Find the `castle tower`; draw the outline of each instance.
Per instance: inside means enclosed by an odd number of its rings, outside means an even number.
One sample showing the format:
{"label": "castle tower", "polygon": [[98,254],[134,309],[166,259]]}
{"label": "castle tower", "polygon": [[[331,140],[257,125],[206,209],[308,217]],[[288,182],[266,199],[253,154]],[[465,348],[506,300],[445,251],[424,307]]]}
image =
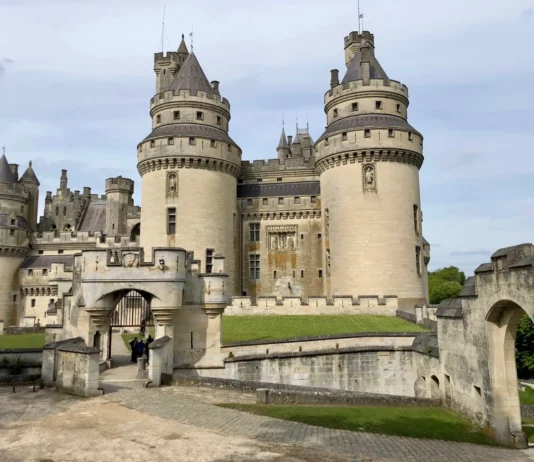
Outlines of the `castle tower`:
{"label": "castle tower", "polygon": [[37,229],[39,190],[40,183],[32,167],[32,162],[30,161],[28,167],[21,177],[19,182],[25,186],[28,192],[28,202],[26,214],[26,219],[32,232],[35,232]]}
{"label": "castle tower", "polygon": [[130,179],[119,176],[115,178],[108,178],[105,185],[106,199],[106,232],[107,236],[124,236],[128,235],[127,217],[128,207],[133,205],[134,181]]}
{"label": "castle tower", "polygon": [[[237,231],[237,215],[236,188],[241,162],[241,150],[228,134],[230,115],[230,103],[219,94],[219,82],[214,81],[210,84],[194,53],[190,52],[169,86],[161,89],[151,100],[152,131],[138,146],[138,170],[142,178],[142,206],[140,243],[148,256],[154,247],[181,247],[194,251],[194,258],[201,261],[201,272],[212,272],[213,256],[218,253],[225,257],[225,270],[229,275],[229,294],[235,292],[235,267],[236,263],[234,237]],[[160,54],[155,54],[156,63],[160,58]]]}
{"label": "castle tower", "polygon": [[282,161],[287,158],[289,157],[290,151],[286,136],[284,128],[282,128],[282,130],[279,143],[277,149],[278,158]]}
{"label": "castle tower", "polygon": [[155,54],[154,65],[154,70],[156,74],[156,94],[166,90],[170,85],[177,73],[189,54],[187,47],[184,40],[184,36],[182,33],[182,39],[177,52],[157,53]]}
{"label": "castle tower", "polygon": [[400,308],[409,308],[426,300],[426,260],[423,253],[419,180],[419,170],[423,162],[422,148],[423,136],[407,122],[408,90],[401,82],[390,80],[374,55],[374,36],[365,30],[361,35],[353,31],[345,39],[345,51],[347,70],[340,84],[337,70],[332,71],[331,88],[325,95],[326,130],[316,143],[316,168],[320,175],[323,214],[325,223],[324,256],[327,273],[325,288],[328,295],[397,295]]}
{"label": "castle tower", "polygon": [[29,228],[26,218],[28,212],[29,192],[25,185],[18,183],[17,170],[13,164],[9,165],[5,156],[0,157],[0,282],[0,320],[4,321],[4,326],[17,325],[17,309],[20,297],[19,286],[19,268],[29,248]]}

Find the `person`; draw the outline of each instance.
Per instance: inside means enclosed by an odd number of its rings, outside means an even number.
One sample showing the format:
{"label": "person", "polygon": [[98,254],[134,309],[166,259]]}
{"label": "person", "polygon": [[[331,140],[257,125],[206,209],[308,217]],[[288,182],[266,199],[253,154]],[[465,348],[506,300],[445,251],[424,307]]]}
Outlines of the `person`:
{"label": "person", "polygon": [[144,353],[145,346],[142,337],[136,345],[137,358],[142,358]]}
{"label": "person", "polygon": [[129,342],[129,344],[131,348],[131,362],[136,363],[137,361],[137,346],[138,342],[137,337],[133,337],[135,338]]}
{"label": "person", "polygon": [[144,318],[141,322],[140,327],[140,333],[143,334],[145,333],[146,327],[146,321]]}
{"label": "person", "polygon": [[149,360],[149,348],[150,344],[155,340],[151,337],[150,333],[146,341],[145,348],[146,355],[147,359],[147,364]]}

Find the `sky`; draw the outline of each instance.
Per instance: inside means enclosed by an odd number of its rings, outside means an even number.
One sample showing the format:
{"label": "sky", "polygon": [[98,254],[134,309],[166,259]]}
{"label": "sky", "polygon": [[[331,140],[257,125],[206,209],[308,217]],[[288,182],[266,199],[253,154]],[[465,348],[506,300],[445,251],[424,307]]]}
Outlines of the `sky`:
{"label": "sky", "polygon": [[[209,80],[219,80],[221,92],[231,103],[230,135],[242,147],[244,160],[275,158],[284,113],[287,134],[292,134],[297,119],[302,127],[308,122],[314,140],[324,131],[323,95],[329,89],[330,69],[344,70],[343,36],[358,28],[357,1],[286,0],[165,2],[130,0],[0,0],[0,145],[5,145],[8,162],[18,163],[21,174],[30,160],[41,183],[41,211],[46,190],[56,191],[62,167],[68,170],[69,185],[73,190],[91,186],[94,193],[104,194],[104,179],[120,175],[136,180],[136,204],[140,201],[140,178],[136,168],[136,146],[150,131],[149,101],[155,92],[153,53],[161,51],[163,5],[165,9],[164,49],[175,51],[182,35],[194,31],[194,50]],[[410,92],[409,122],[424,135],[424,163],[420,173],[424,235],[431,245],[431,270],[455,264],[469,275],[498,248],[533,241],[534,211],[534,0],[481,0],[434,2],[419,0],[363,2],[364,28],[375,34],[376,55],[390,78],[406,83]]]}

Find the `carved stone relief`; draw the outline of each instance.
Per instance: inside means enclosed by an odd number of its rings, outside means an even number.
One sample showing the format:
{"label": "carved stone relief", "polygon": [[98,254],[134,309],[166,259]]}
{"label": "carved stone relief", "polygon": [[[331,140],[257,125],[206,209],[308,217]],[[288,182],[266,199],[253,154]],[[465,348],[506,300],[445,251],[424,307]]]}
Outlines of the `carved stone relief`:
{"label": "carved stone relief", "polygon": [[177,197],[178,195],[178,172],[176,171],[172,171],[167,173],[166,180],[166,196],[169,197]]}
{"label": "carved stone relief", "polygon": [[371,191],[376,191],[376,169],[374,164],[366,164],[362,166],[362,178],[363,190],[364,192]]}
{"label": "carved stone relief", "polygon": [[124,267],[131,268],[137,268],[139,265],[139,255],[136,253],[124,253],[122,256],[122,262]]}
{"label": "carved stone relief", "polygon": [[298,225],[288,225],[284,226],[268,226],[266,230],[266,249],[270,251],[291,251],[298,248]]}

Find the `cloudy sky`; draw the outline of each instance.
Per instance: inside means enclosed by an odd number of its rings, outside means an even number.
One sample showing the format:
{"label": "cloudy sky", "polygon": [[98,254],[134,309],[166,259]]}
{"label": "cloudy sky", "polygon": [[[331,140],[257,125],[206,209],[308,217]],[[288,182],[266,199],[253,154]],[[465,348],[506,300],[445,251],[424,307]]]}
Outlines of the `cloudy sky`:
{"label": "cloudy sky", "polygon": [[[195,52],[209,79],[221,81],[221,91],[232,103],[231,136],[242,146],[245,160],[275,158],[283,110],[290,133],[296,117],[303,126],[307,117],[315,140],[324,128],[323,95],[329,86],[329,69],[344,69],[343,37],[357,28],[357,1],[323,1],[305,0],[163,2],[131,0],[0,0],[0,145],[6,145],[8,160],[25,167],[31,158],[43,191],[57,189],[61,168],[67,168],[71,189],[91,186],[94,192],[103,193],[104,178],[121,174],[136,179],[139,199],[139,176],[136,169],[136,144],[150,132],[149,101],[154,92],[153,53],[161,50],[162,4],[166,3],[165,50],[176,50],[182,31],[187,35],[193,27]],[[411,100],[408,119],[425,137],[425,162],[421,171],[424,235],[432,245],[431,270],[453,264],[470,273],[497,248],[534,240],[534,50],[534,0],[449,0],[441,3],[424,0],[363,0],[364,26],[374,33],[378,59],[390,77],[408,84]]]}

